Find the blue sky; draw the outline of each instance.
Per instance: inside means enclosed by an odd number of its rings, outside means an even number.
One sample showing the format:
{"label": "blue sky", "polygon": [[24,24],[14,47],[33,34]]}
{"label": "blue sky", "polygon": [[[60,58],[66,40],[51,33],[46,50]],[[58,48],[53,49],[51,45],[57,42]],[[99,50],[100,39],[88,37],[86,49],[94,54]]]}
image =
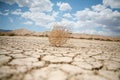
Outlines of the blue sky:
{"label": "blue sky", "polygon": [[45,31],[49,30],[51,26],[55,24],[59,24],[65,26],[70,27],[74,33],[96,34],[100,35],[115,36],[120,36],[120,0],[0,0],[0,29],[14,30],[15,29],[27,28],[28,30],[37,31]]}

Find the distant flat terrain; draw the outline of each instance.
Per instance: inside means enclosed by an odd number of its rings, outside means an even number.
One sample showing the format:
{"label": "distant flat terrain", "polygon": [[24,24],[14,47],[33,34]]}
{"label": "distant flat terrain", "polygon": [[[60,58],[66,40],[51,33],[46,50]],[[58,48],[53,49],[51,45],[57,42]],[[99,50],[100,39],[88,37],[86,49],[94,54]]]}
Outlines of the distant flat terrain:
{"label": "distant flat terrain", "polygon": [[[21,29],[11,30],[2,30],[1,28],[0,32],[0,36],[28,36],[41,37],[48,37],[48,36],[50,32],[51,31],[39,32],[31,31],[27,29],[23,29],[25,28]],[[93,34],[95,35],[89,34],[85,34],[75,33],[71,33],[70,38],[75,39],[81,39],[94,40],[107,41],[113,41],[120,42],[120,36],[111,36],[113,35],[109,36],[97,35]]]}
{"label": "distant flat terrain", "polygon": [[55,47],[51,46],[49,42],[47,37],[35,37],[15,36],[0,36],[0,80],[120,80],[120,42],[108,41],[91,40],[79,39],[71,39],[64,45],[60,47]]}

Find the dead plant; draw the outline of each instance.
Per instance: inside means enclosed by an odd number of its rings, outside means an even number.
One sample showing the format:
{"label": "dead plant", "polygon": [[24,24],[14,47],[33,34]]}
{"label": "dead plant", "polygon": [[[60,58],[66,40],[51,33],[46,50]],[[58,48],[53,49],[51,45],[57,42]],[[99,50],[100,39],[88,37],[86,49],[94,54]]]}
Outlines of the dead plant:
{"label": "dead plant", "polygon": [[66,43],[70,36],[70,29],[64,26],[58,25],[54,25],[52,28],[52,29],[49,34],[48,36],[49,40],[49,43],[50,41],[51,45],[56,46],[57,46],[57,47],[62,45]]}

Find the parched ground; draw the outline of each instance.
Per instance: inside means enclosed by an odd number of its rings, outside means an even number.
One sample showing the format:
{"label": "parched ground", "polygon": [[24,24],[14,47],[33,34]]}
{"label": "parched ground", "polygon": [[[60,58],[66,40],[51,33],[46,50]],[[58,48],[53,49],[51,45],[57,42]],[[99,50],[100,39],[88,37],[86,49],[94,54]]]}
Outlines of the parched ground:
{"label": "parched ground", "polygon": [[0,80],[120,80],[120,42],[100,41],[92,40],[76,39],[72,39],[65,45],[61,47],[53,47],[49,45],[48,38],[36,37],[18,37],[20,36],[14,37],[16,36],[12,37],[3,36],[5,37],[0,37]]}

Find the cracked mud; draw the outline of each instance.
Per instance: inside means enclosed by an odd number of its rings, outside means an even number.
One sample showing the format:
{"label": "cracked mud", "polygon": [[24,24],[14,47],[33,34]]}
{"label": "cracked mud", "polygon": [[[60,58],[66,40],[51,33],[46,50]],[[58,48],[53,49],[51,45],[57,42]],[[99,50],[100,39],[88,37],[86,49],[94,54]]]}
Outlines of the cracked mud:
{"label": "cracked mud", "polygon": [[49,45],[48,38],[36,37],[18,37],[20,36],[15,37],[11,37],[3,36],[5,37],[0,37],[0,80],[120,80],[120,42],[113,42],[90,40],[72,39],[65,45],[61,47],[53,47]]}

